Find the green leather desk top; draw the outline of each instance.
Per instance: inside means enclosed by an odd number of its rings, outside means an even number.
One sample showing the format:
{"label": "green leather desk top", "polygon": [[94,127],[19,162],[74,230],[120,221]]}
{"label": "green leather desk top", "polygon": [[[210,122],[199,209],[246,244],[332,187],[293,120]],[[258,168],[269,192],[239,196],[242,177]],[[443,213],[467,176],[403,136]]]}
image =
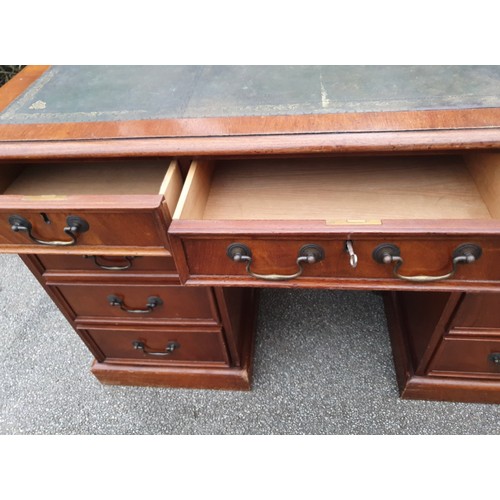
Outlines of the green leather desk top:
{"label": "green leather desk top", "polygon": [[46,72],[0,114],[0,124],[59,123],[181,118],[351,113],[378,111],[396,111],[500,107],[500,66],[147,66],[53,66]]}

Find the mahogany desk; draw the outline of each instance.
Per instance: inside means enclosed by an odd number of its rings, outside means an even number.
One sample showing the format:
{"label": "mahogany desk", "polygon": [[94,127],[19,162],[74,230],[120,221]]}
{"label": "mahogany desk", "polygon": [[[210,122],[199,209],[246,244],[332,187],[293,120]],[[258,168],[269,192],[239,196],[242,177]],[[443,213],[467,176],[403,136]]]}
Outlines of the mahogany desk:
{"label": "mahogany desk", "polygon": [[384,297],[401,397],[457,401],[500,402],[500,67],[28,67],[0,90],[0,251],[19,254],[96,358],[91,370],[102,383],[115,384],[234,389],[250,389],[255,311],[254,292],[262,287],[299,287],[381,291]]}

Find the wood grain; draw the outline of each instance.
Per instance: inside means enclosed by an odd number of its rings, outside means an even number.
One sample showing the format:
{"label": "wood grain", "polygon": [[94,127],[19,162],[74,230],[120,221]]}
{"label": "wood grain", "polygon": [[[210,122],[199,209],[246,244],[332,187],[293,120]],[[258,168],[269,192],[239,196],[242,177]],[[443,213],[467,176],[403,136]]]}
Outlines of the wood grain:
{"label": "wood grain", "polygon": [[475,379],[500,379],[500,366],[490,361],[488,355],[493,352],[500,352],[500,336],[482,336],[476,333],[476,335],[457,335],[452,333],[444,337],[435,354],[429,369],[429,376],[444,376],[456,378]]}
{"label": "wood grain", "polygon": [[[177,248],[172,238],[172,246],[182,281],[192,285],[242,286],[300,288],[378,289],[411,290],[470,290],[488,287],[492,290],[500,285],[500,269],[495,265],[500,255],[499,237],[480,237],[443,235],[439,236],[378,235],[364,236],[355,234],[333,235],[325,234],[279,237],[276,233],[265,238],[258,235],[211,235],[206,238],[191,236],[182,238],[182,249],[186,260],[178,259]],[[374,249],[382,243],[391,243],[399,246],[404,263],[400,270],[402,274],[410,276],[420,275],[437,276],[450,272],[452,265],[452,254],[459,245],[472,241],[479,244],[484,254],[474,263],[459,266],[456,275],[451,279],[427,283],[413,283],[394,277],[392,273],[393,265],[377,263],[372,256]],[[297,269],[296,260],[300,249],[307,244],[316,244],[323,248],[325,257],[322,261],[312,264],[305,264],[303,275],[293,280],[276,282],[256,279],[248,275],[244,263],[231,261],[225,253],[229,245],[237,242],[247,245],[252,253],[252,270],[261,274],[293,274]],[[351,240],[359,261],[356,268],[351,267],[345,247],[346,240]]]}
{"label": "wood grain", "polygon": [[[128,364],[136,364],[144,366],[153,365],[168,365],[175,366],[203,364],[204,365],[229,366],[228,356],[221,328],[186,327],[182,328],[163,327],[149,328],[142,326],[135,327],[131,325],[121,326],[104,329],[100,327],[86,330],[87,332],[97,344],[104,355],[103,361],[112,362],[124,362]],[[163,357],[145,355],[141,350],[134,349],[133,341],[139,341],[144,343],[148,349],[157,352],[162,352],[170,342],[176,342],[179,347],[173,351],[170,355]]]}
{"label": "wood grain", "polygon": [[[55,254],[37,255],[37,259],[41,262],[43,268],[42,272],[44,276],[48,273],[58,272],[75,277],[75,272],[80,272],[82,276],[93,275],[93,279],[99,276],[101,281],[110,277],[122,277],[127,276],[136,277],[139,273],[143,279],[148,274],[158,273],[164,279],[165,275],[176,276],[176,269],[172,257],[139,256],[132,258],[130,262],[125,258],[129,256],[114,256],[96,255],[97,264],[92,257],[87,255],[69,255],[57,253]],[[123,267],[130,264],[130,268],[123,270],[105,270],[97,265],[112,267]]]}
{"label": "wood grain", "polygon": [[0,173],[0,193],[4,193],[15,180],[22,171],[22,167],[21,169],[18,165],[12,165],[6,164],[8,165],[2,165]]}
{"label": "wood grain", "polygon": [[192,367],[174,366],[143,366],[94,362],[91,370],[94,376],[103,384],[133,386],[162,387],[201,389],[247,391],[251,389],[251,368],[253,360],[247,359],[245,365],[241,367],[219,367],[207,366],[203,367],[197,366]]}
{"label": "wood grain", "polygon": [[500,217],[500,153],[485,153],[466,154],[465,158],[470,172],[475,181],[476,185],[490,212],[492,217],[499,219]]}
{"label": "wood grain", "polygon": [[[405,306],[401,307],[401,293],[384,294],[386,311],[400,393],[403,399],[422,399],[444,401],[492,403],[500,403],[500,384],[497,373],[491,366],[485,365],[490,371],[489,375],[482,375],[478,370],[484,369],[484,362],[488,349],[487,342],[481,342],[469,348],[459,343],[453,346],[448,343],[440,344],[441,339],[456,308],[458,294],[452,294],[449,301],[441,300],[442,305],[435,304],[432,308],[434,316],[438,318],[440,306],[442,310],[442,315],[438,322],[442,326],[435,329],[426,349],[432,351],[437,349],[438,355],[436,362],[430,368],[445,367],[450,371],[441,373],[436,370],[430,375],[415,375],[415,362],[423,363],[420,357],[416,360],[412,359],[409,334],[403,312],[405,308],[412,308],[412,301],[405,301]],[[473,294],[469,296],[482,298],[491,297],[491,294]],[[418,335],[418,326],[415,327],[412,335]],[[422,330],[421,335],[428,337],[429,333]],[[426,327],[433,329],[432,321]],[[413,318],[419,312],[414,310]],[[421,326],[427,322],[423,319]],[[461,369],[469,370],[460,373]]]}
{"label": "wood grain", "polygon": [[[398,328],[395,356],[400,359],[398,371],[403,397],[500,402],[500,382],[467,375],[468,343],[443,358],[456,373],[437,376],[436,369],[443,369],[435,358],[432,376],[424,375],[455,307],[446,296],[460,297],[465,290],[490,292],[485,302],[471,298],[454,328],[463,343],[469,321],[476,330],[468,338],[485,334],[483,322],[490,328],[489,339],[497,348],[495,307],[500,278],[498,153],[500,149],[500,108],[481,109],[182,119],[108,122],[0,125],[1,189],[7,189],[21,168],[8,162],[40,161],[31,188],[19,191],[47,194],[43,183],[52,160],[62,160],[53,171],[68,165],[68,159],[94,160],[107,171],[105,159],[136,158],[137,171],[123,167],[124,182],[110,172],[107,187],[94,169],[95,179],[78,177],[79,190],[54,183],[66,199],[32,200],[25,194],[0,197],[0,245],[5,252],[40,252],[41,258],[24,259],[99,361],[92,370],[103,383],[189,387],[249,389],[255,316],[249,287],[276,287],[276,283],[250,278],[241,264],[230,261],[224,252],[229,244],[238,240],[251,246],[256,272],[295,271],[298,248],[307,243],[318,243],[325,248],[325,261],[307,265],[303,277],[279,287],[366,290],[411,290],[414,310],[406,319],[412,323],[412,342],[408,342],[402,315],[394,314]],[[7,225],[8,215],[15,212],[33,219],[37,233],[58,239],[67,215],[84,208],[95,234],[86,233],[82,247],[64,251],[108,255],[170,256],[166,230],[181,190],[181,174],[176,167],[165,172],[172,155],[185,167],[193,157],[196,165],[187,179],[169,236],[181,280],[199,287],[173,287],[178,278],[148,267],[129,278],[99,274],[88,269],[68,269],[75,264],[64,259],[54,262],[53,249],[29,245]],[[190,322],[211,321],[231,365],[214,367],[213,351],[199,352],[183,366],[152,366],[124,352],[121,341],[149,327],[157,334],[165,320],[187,330]],[[402,249],[404,274],[441,274],[449,270],[453,248],[468,240],[482,245],[484,255],[474,264],[461,266],[452,280],[418,285],[393,278],[391,266],[375,263],[371,255],[380,242],[395,243]],[[106,293],[123,291],[134,306],[143,304],[146,293],[173,288],[178,291],[168,300],[178,318],[134,319],[109,314]],[[42,71],[31,68],[0,91],[0,110],[18,96]],[[143,177],[149,158],[163,156],[163,171],[151,182]],[[350,267],[345,249],[345,240],[350,238],[359,257],[358,269]],[[329,219],[382,218],[382,224],[336,224]],[[450,157],[452,153],[482,152],[465,167],[463,160]],[[48,212],[54,223],[49,227],[41,223],[40,211]],[[119,323],[127,333],[119,340],[112,336]],[[359,158],[324,159],[327,155],[355,155]],[[110,344],[115,361],[104,363]],[[219,162],[212,182],[209,164]],[[393,156],[388,160],[370,158],[381,153]],[[42,261],[53,266],[43,277]],[[237,287],[213,290],[206,285]],[[431,296],[421,295],[422,290],[437,292]],[[222,166],[221,158],[235,159]],[[423,157],[437,151],[441,156]],[[195,341],[195,351],[204,343]],[[75,321],[75,310],[83,315]]]}
{"label": "wood grain", "polygon": [[202,219],[210,189],[213,171],[213,162],[201,161],[194,161],[189,171],[173,218],[176,219]]}
{"label": "wood grain", "polygon": [[[124,332],[140,334],[148,329],[155,334],[168,331],[183,334],[192,334],[212,336],[216,333],[217,353],[217,362],[206,351],[203,344],[204,337],[191,343],[188,359],[160,366],[145,362],[140,359],[115,359],[113,363],[95,362],[91,370],[102,383],[109,384],[168,387],[183,387],[232,390],[249,390],[251,382],[253,358],[255,307],[254,295],[247,289],[244,294],[228,294],[237,300],[246,299],[243,304],[238,304],[234,317],[235,325],[225,325],[229,312],[225,309],[234,305],[221,303],[216,306],[213,302],[216,298],[211,289],[183,289],[191,293],[191,300],[197,294],[210,298],[210,309],[216,316],[219,309],[224,312],[221,325],[201,326],[199,322],[177,323],[168,327],[163,320],[155,320],[146,324],[113,318],[101,318],[97,320],[87,317],[85,322],[75,322],[74,314],[57,286],[48,285],[42,274],[44,267],[35,255],[21,256],[28,267],[77,332],[89,349],[98,360],[104,360],[106,355],[97,342],[104,338],[103,349],[111,342],[111,349],[120,349],[123,338],[114,340],[113,335],[118,329]],[[58,283],[62,289],[64,283],[84,294],[86,287],[76,285],[71,272],[65,271],[58,281],[56,276],[51,276],[51,283]],[[228,366],[226,346],[237,346],[239,350],[235,358],[240,360],[239,366]],[[205,297],[200,305],[188,300],[182,307],[195,310],[207,302]],[[58,261],[56,256],[50,256],[50,262]],[[90,281],[94,286],[97,281],[95,276]],[[236,324],[242,331],[233,331]],[[138,283],[136,279],[134,285],[130,288],[135,289]],[[96,339],[91,335],[99,330]],[[133,351],[134,358],[138,352]],[[156,281],[164,281],[161,277]],[[217,299],[222,296],[218,292]],[[234,353],[230,353],[231,360]]]}
{"label": "wood grain", "polygon": [[[148,255],[154,246],[156,252],[169,247],[165,227],[159,228],[156,219],[157,206],[149,211],[119,210],[109,208],[77,210],[74,206],[72,210],[59,209],[51,210],[43,206],[43,201],[38,201],[38,205],[32,202],[30,209],[23,209],[19,206],[12,210],[0,208],[0,246],[3,251],[15,250],[21,253],[39,253],[59,251],[66,253],[92,253],[92,248],[96,254],[104,254],[114,248],[114,252],[121,255]],[[37,244],[31,241],[25,233],[12,231],[8,218],[14,214],[21,216],[30,221],[33,227],[33,233],[38,239],[50,241],[71,240],[63,231],[67,224],[66,218],[70,215],[78,216],[86,220],[89,225],[89,230],[78,235],[76,244],[71,246],[58,248]],[[45,213],[51,223],[45,223],[41,213]]]}
{"label": "wood grain", "polygon": [[[490,214],[461,158],[449,157],[423,157],[376,158],[358,158],[318,160],[267,160],[218,162],[202,218],[218,220],[292,220],[363,221],[390,219],[490,219]],[[187,215],[181,214],[182,218],[200,218],[199,212]],[[192,197],[201,203],[203,199],[197,194]],[[500,187],[496,196],[500,198]]]}
{"label": "wood grain", "polygon": [[[239,366],[219,367],[198,362],[196,366],[142,366],[123,363],[119,364],[95,362],[92,367],[92,372],[102,384],[166,387],[180,387],[204,389],[239,390],[250,390],[253,370],[253,356],[255,336],[255,309],[256,305],[253,294],[245,293],[246,300],[243,305],[239,323],[241,330],[238,335],[240,352],[238,354]],[[81,325],[80,334],[85,342],[92,343],[86,332],[86,325]],[[229,346],[234,343],[235,339],[228,343]],[[226,342],[228,333],[226,332]]]}
{"label": "wood grain", "polygon": [[[0,124],[0,156],[4,159],[135,156],[173,155],[180,156],[278,154],[323,154],[333,152],[393,151],[486,148],[500,148],[500,108],[479,108],[472,109],[353,113],[202,118],[76,123]],[[48,67],[28,67],[0,90],[0,103],[6,106]]]}
{"label": "wood grain", "polygon": [[454,330],[463,329],[467,331],[476,330],[481,330],[482,334],[489,334],[490,330],[498,329],[495,335],[500,336],[500,294],[467,294],[464,298],[449,327]]}
{"label": "wood grain", "polygon": [[350,113],[253,116],[167,119],[89,122],[17,124],[0,124],[0,138],[4,141],[84,140],[123,138],[157,138],[178,137],[191,138],[237,136],[246,136],[329,133],[432,130],[464,130],[496,128],[500,127],[500,108],[479,108],[475,109],[406,111]]}
{"label": "wood grain", "polygon": [[184,157],[219,156],[242,157],[288,155],[303,155],[318,156],[332,154],[369,154],[380,153],[450,151],[500,149],[500,128],[477,129],[404,131],[375,132],[301,133],[274,135],[194,137],[145,138],[81,140],[63,140],[47,139],[39,141],[0,141],[0,157],[6,160],[36,160],[82,158],[100,158],[166,156]]}
{"label": "wood grain", "polygon": [[180,195],[182,190],[183,181],[180,169],[177,161],[172,159],[164,180],[160,188],[159,194],[163,194],[165,198],[165,203],[167,207],[171,219],[174,212]]}
{"label": "wood grain", "polygon": [[20,166],[20,173],[8,188],[4,190],[4,194],[36,196],[53,195],[119,195],[158,194],[169,165],[168,161],[159,161],[136,160],[135,161],[82,163],[83,162],[51,163],[40,165]]}

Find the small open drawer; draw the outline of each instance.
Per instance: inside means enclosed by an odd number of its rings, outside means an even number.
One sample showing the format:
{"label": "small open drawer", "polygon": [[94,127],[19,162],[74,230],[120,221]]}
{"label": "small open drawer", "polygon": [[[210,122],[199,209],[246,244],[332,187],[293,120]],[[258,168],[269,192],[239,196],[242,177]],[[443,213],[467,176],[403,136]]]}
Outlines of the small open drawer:
{"label": "small open drawer", "polygon": [[120,250],[126,255],[146,252],[164,254],[168,244],[166,232],[182,186],[182,181],[177,162],[166,159],[141,159],[135,160],[77,161],[29,164],[0,164],[0,251],[16,253],[42,253],[47,252],[82,253],[115,253]]}
{"label": "small open drawer", "polygon": [[434,289],[462,288],[466,281],[472,287],[497,287],[500,281],[500,154],[482,153],[462,155],[419,155],[391,156],[195,161],[191,166],[169,230],[174,257],[183,282],[194,284],[325,287],[406,289],[415,287]]}

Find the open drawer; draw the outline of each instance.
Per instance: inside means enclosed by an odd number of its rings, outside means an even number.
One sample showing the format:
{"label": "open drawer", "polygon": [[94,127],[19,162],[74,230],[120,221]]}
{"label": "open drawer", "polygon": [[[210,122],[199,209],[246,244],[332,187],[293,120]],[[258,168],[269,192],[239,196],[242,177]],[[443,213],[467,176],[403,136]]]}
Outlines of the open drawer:
{"label": "open drawer", "polygon": [[122,160],[72,161],[30,164],[0,164],[0,251],[16,253],[42,253],[46,252],[77,253],[120,253],[127,255],[150,253],[165,254],[168,243],[166,232],[182,186],[182,180],[177,162],[164,159],[150,159]]}
{"label": "open drawer", "polygon": [[422,155],[389,156],[194,161],[191,166],[169,230],[173,254],[183,282],[191,284],[322,287],[384,289],[433,289],[496,288],[500,283],[500,154],[486,153]]}

